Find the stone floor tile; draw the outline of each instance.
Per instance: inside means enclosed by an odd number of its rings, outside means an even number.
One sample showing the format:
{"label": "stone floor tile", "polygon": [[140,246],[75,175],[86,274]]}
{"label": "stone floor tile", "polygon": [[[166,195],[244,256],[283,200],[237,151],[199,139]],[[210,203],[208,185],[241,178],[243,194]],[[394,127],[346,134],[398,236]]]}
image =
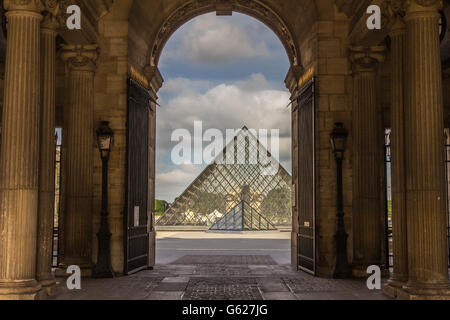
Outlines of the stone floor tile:
{"label": "stone floor tile", "polygon": [[183,283],[176,283],[170,282],[172,283],[161,283],[153,290],[156,291],[161,291],[166,292],[170,291],[174,292],[179,291],[185,291],[187,286],[187,282]]}
{"label": "stone floor tile", "polygon": [[289,292],[263,292],[262,295],[264,300],[297,300],[297,298],[293,293]]}
{"label": "stone floor tile", "polygon": [[180,291],[169,291],[171,292],[163,291],[153,291],[149,296],[144,299],[147,300],[181,300],[183,296],[184,292]]}
{"label": "stone floor tile", "polygon": [[188,277],[166,277],[160,282],[163,283],[188,283],[190,278]]}

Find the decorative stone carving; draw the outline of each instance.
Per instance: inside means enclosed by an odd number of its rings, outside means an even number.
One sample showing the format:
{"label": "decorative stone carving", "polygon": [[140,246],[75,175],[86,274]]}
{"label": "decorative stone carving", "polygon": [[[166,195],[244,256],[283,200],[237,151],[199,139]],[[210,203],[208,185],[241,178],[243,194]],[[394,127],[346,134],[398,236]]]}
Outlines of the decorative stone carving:
{"label": "decorative stone carving", "polygon": [[67,62],[70,68],[78,70],[95,71],[96,67],[96,62],[99,56],[99,52],[98,45],[63,45],[60,54],[61,59]]}
{"label": "decorative stone carving", "polygon": [[[298,46],[288,26],[283,21],[279,15],[273,10],[264,4],[257,0],[228,0],[227,5],[232,7],[232,10],[252,16],[269,26],[277,35],[285,47],[291,63],[291,65],[297,65],[301,60],[299,57]],[[216,11],[218,6],[220,7],[223,3],[217,3],[217,0],[191,0],[177,9],[163,24],[160,29],[158,34],[155,39],[149,59],[150,65],[157,66],[164,45],[172,34],[183,24],[196,16],[210,12]]]}
{"label": "decorative stone carving", "polygon": [[41,28],[44,29],[55,31],[60,26],[60,22],[59,18],[60,14],[60,2],[56,0],[46,0],[45,3],[45,8],[47,12],[44,16],[44,18],[41,24]]}
{"label": "decorative stone carving", "polygon": [[373,71],[377,67],[378,63],[384,62],[385,58],[385,47],[381,46],[369,46],[371,47],[363,46],[355,46],[350,49],[350,59],[353,65],[354,71]]}

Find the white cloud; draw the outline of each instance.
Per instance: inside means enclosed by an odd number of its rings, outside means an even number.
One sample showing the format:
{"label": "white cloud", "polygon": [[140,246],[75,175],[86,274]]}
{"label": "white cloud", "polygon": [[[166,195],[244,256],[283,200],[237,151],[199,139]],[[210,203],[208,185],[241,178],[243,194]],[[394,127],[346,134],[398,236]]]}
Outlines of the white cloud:
{"label": "white cloud", "polygon": [[259,23],[235,24],[233,20],[209,14],[200,16],[187,25],[183,39],[176,51],[165,53],[169,57],[178,58],[183,57],[194,63],[213,64],[226,62],[241,58],[269,57],[270,53],[267,45],[263,37],[257,37],[262,34]]}
{"label": "white cloud", "polygon": [[196,166],[192,165],[181,165],[176,167],[172,170],[167,172],[157,173],[156,176],[156,199],[164,199],[171,202],[185,190],[194,180],[201,172],[202,169]]}

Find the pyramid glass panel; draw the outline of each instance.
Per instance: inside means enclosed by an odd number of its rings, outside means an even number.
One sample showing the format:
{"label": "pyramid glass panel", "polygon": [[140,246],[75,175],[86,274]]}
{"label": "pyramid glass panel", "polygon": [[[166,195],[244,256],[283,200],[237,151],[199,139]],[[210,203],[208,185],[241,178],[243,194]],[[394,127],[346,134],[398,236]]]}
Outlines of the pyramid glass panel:
{"label": "pyramid glass panel", "polygon": [[[228,213],[242,203],[247,206],[249,211],[254,210],[266,220],[266,230],[269,224],[276,226],[291,226],[291,175],[269,154],[267,150],[245,126],[216,158],[174,202],[156,222],[156,226],[176,226],[211,227]],[[248,229],[255,230],[256,226],[260,227],[256,221],[244,221]],[[277,172],[268,174],[268,164],[276,164]]]}

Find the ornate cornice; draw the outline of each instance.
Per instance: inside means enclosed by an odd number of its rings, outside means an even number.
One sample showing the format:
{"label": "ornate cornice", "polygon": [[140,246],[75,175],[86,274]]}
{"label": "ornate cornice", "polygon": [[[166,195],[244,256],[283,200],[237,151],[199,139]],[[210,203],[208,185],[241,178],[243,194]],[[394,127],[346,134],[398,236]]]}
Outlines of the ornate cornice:
{"label": "ornate cornice", "polygon": [[365,72],[374,72],[379,64],[385,61],[385,53],[386,49],[382,46],[355,46],[350,48],[350,60],[352,63],[354,73]]}
{"label": "ornate cornice", "polygon": [[[58,0],[60,3],[60,14],[58,18],[61,27],[58,31],[67,43],[89,44],[98,42],[98,20],[108,13],[113,3],[113,0]],[[68,16],[66,12],[69,5],[77,5],[81,8],[82,18],[81,20],[82,26],[81,30],[69,30],[65,27]],[[56,0],[49,0],[54,1]]]}
{"label": "ornate cornice", "polygon": [[69,67],[73,70],[80,71],[85,71],[94,72],[96,68],[96,63],[99,56],[99,52],[98,45],[63,45],[59,53],[61,59],[67,62]]}
{"label": "ornate cornice", "polygon": [[164,81],[162,76],[159,70],[156,66],[152,66],[148,65],[144,67],[144,74],[146,78],[149,82],[151,88],[153,89],[154,93],[158,92],[160,88],[161,88]]}
{"label": "ornate cornice", "polygon": [[286,88],[290,91],[292,99],[295,96],[296,92],[299,88],[298,86],[299,82],[299,80],[302,76],[303,72],[303,67],[299,66],[292,66],[289,70],[285,79],[285,82]]}
{"label": "ornate cornice", "polygon": [[255,18],[264,23],[274,31],[280,39],[284,46],[290,59],[291,65],[298,65],[301,61],[297,43],[289,28],[275,11],[258,0],[199,0],[189,0],[175,10],[165,21],[160,28],[148,57],[149,64],[153,66],[157,66],[163,47],[173,33],[183,24],[193,18],[199,15],[211,12],[216,12],[223,13],[228,10],[246,14]]}

